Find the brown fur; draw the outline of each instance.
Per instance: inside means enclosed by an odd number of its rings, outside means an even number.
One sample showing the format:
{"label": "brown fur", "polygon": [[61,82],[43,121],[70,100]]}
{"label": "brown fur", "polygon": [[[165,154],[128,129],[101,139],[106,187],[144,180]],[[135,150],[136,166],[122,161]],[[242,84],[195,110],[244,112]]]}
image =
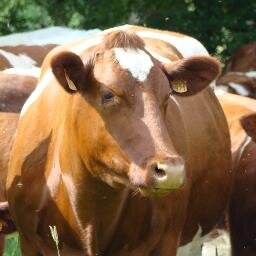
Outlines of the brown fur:
{"label": "brown fur", "polygon": [[[252,256],[256,254],[256,243],[255,245],[256,227],[255,219],[256,217],[256,168],[256,157],[255,128],[256,121],[255,114],[248,115],[256,112],[256,100],[230,94],[225,94],[219,97],[221,103],[229,124],[232,145],[233,161],[233,166],[235,174],[235,180],[230,202],[229,212],[230,228],[232,251],[232,256]],[[248,141],[248,136],[252,137],[252,141]],[[242,117],[242,125],[241,127],[240,120]]]}
{"label": "brown fur", "polygon": [[16,112],[16,113],[20,112],[23,105],[36,86],[37,82],[38,79],[36,77],[25,75],[8,74],[1,72],[0,73],[0,111],[3,112]]}
{"label": "brown fur", "polygon": [[[20,120],[10,160],[7,186],[10,208],[13,219],[21,235],[22,251],[24,255],[55,255],[55,246],[49,234],[49,225],[55,225],[59,235],[61,255],[176,255],[178,246],[191,241],[200,224],[204,233],[209,232],[223,212],[227,204],[232,183],[230,141],[224,115],[211,89],[207,88],[199,93],[217,74],[218,64],[210,58],[197,58],[196,64],[193,59],[181,60],[168,70],[168,74],[172,74],[172,78],[195,77],[199,74],[201,82],[199,89],[194,82],[189,89],[191,97],[181,97],[171,94],[170,84],[162,64],[152,58],[154,65],[147,79],[143,84],[137,81],[114,60],[113,45],[103,43],[81,53],[80,58],[72,53],[61,53],[68,50],[70,46],[60,47],[47,57],[42,68],[44,74],[51,64],[55,77]],[[185,178],[178,188],[171,188],[169,179],[165,188],[161,187],[160,171],[155,166],[159,163],[164,163],[173,171],[175,166],[186,166],[183,170]],[[75,93],[69,93],[66,82],[63,78],[64,68],[78,89]],[[123,46],[134,45],[134,37],[126,34]],[[94,58],[91,68],[87,70],[87,62],[93,54]],[[121,32],[115,32],[114,37],[119,37]],[[74,42],[73,47],[80,44]],[[78,70],[72,70],[75,65]],[[208,65],[210,70],[204,68]]]}
{"label": "brown fur", "polygon": [[227,72],[246,72],[252,70],[256,70],[256,43],[254,42],[244,45],[235,51],[233,55],[231,57],[228,63],[227,68]]}
{"label": "brown fur", "polygon": [[[247,73],[239,72],[228,72],[220,77],[216,82],[217,87],[218,85],[225,86],[227,90],[227,92],[237,94],[239,95],[239,92],[237,91],[228,84],[233,83],[239,84],[243,87],[248,91],[248,93],[247,97],[256,98],[256,78],[250,77],[245,74]],[[245,95],[240,95],[243,96]]]}
{"label": "brown fur", "polygon": [[103,45],[106,50],[108,49],[117,48],[126,48],[143,49],[144,47],[144,43],[142,39],[134,33],[130,33],[123,31],[114,31],[104,36],[103,41]]}

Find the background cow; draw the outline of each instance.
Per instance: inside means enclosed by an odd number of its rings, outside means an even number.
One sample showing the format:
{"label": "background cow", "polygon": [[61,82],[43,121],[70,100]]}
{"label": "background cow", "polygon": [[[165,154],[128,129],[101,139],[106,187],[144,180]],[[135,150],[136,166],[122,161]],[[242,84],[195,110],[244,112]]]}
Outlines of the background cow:
{"label": "background cow", "polygon": [[[10,165],[7,182],[8,198],[13,219],[20,233],[22,250],[25,255],[55,255],[55,247],[49,233],[49,225],[57,227],[60,243],[61,255],[177,255],[181,255],[185,252],[194,253],[201,251],[202,237],[208,233],[215,224],[226,207],[232,184],[231,155],[228,129],[223,112],[214,94],[208,85],[218,75],[220,67],[217,61],[209,57],[204,47],[194,39],[180,34],[133,26],[124,26],[105,31],[89,39],[54,49],[45,59],[39,84],[23,107],[10,159]],[[196,250],[190,243],[194,237],[198,245]],[[190,57],[194,55],[205,55],[198,57]]]}
{"label": "background cow", "polygon": [[[233,159],[233,168],[236,175],[229,208],[230,231],[232,247],[232,255],[237,256],[252,256],[256,254],[256,245],[255,241],[256,233],[256,199],[256,154],[255,131],[256,120],[255,116],[256,108],[256,101],[248,98],[226,93],[218,97],[225,113],[229,126],[231,136]],[[240,121],[242,118],[242,127]]]}
{"label": "background cow", "polygon": [[8,69],[0,73],[0,112],[12,112],[19,113],[24,103],[36,86],[39,77],[40,69],[36,68],[30,69]]}
{"label": "background cow", "polygon": [[253,98],[256,98],[256,43],[251,43],[246,45],[245,45],[240,48],[234,52],[229,61],[227,65],[226,71],[216,82],[217,88],[232,93]]}
{"label": "background cow", "polygon": [[27,68],[40,67],[45,57],[49,51],[58,45],[60,45],[79,39],[84,38],[99,31],[99,29],[85,30],[72,29],[68,28],[60,27],[51,27],[33,31],[13,34],[0,37],[0,71],[9,68]]}
{"label": "background cow", "polygon": [[12,233],[15,229],[12,220],[11,222],[8,206],[5,187],[6,187],[6,183],[8,164],[9,156],[14,136],[17,126],[19,115],[14,113],[6,113],[0,112],[0,153],[0,210],[0,256],[3,252],[4,242],[4,234]]}

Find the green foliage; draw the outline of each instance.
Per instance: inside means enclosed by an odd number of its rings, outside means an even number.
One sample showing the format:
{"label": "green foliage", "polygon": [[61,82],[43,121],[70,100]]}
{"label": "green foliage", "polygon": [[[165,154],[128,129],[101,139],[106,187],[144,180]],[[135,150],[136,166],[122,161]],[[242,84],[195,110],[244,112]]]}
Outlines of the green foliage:
{"label": "green foliage", "polygon": [[8,236],[5,241],[5,250],[3,256],[19,256],[21,255],[19,243],[19,238],[18,233],[15,233],[15,234]]}
{"label": "green foliage", "polygon": [[191,35],[200,40],[212,54],[221,57],[224,62],[231,53],[237,48],[243,44],[256,40],[256,2],[253,0],[192,0],[143,0],[139,1],[135,0],[64,0],[60,1],[56,0],[0,0],[0,34],[6,34],[15,32],[35,29],[54,25],[85,29],[94,28],[100,28],[102,29],[126,23],[143,25],[157,28],[177,31]]}

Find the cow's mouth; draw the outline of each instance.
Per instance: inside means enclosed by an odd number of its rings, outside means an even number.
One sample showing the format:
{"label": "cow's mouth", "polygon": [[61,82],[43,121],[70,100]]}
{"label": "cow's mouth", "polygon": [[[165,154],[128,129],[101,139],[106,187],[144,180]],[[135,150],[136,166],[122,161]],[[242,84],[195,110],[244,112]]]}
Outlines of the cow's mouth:
{"label": "cow's mouth", "polygon": [[141,195],[146,197],[149,196],[164,196],[173,191],[177,189],[169,188],[153,188],[139,187],[138,189]]}

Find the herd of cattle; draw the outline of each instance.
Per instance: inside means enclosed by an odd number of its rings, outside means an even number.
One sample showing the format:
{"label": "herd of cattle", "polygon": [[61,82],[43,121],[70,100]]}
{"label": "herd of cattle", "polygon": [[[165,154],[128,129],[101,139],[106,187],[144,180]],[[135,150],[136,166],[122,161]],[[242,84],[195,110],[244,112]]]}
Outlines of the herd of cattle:
{"label": "herd of cattle", "polygon": [[[193,38],[181,34],[142,27],[126,25],[99,32],[95,31],[85,38],[77,37],[75,41],[56,42],[47,40],[40,46],[27,36],[27,41],[12,40],[0,46],[0,230],[2,250],[4,235],[19,231],[22,254],[27,256],[56,255],[56,246],[50,234],[49,226],[56,226],[59,239],[59,248],[62,256],[68,255],[173,256],[208,256],[223,255],[217,247],[207,251],[207,244],[221,228],[230,234],[232,256],[256,256],[256,112],[256,63],[256,43],[245,45],[234,53],[224,73],[220,76],[220,62],[209,56],[203,45]],[[61,36],[68,39],[68,33]]]}

